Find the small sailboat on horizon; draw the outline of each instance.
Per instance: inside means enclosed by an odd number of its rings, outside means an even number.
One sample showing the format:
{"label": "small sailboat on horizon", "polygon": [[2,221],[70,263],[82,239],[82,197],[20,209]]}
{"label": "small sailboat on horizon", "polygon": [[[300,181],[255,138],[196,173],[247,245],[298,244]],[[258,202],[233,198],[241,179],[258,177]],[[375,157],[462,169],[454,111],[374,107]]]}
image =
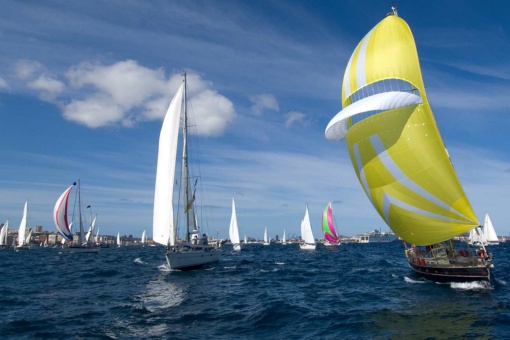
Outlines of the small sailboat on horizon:
{"label": "small sailboat on horizon", "polygon": [[484,222],[483,231],[486,241],[486,245],[499,245],[500,242],[496,232],[493,224],[490,218],[488,213],[486,213]]}
{"label": "small sailboat on horizon", "polygon": [[146,230],[145,230],[142,232],[141,241],[142,246],[145,246],[147,241],[146,238]]}
{"label": "small sailboat on horizon", "polygon": [[309,216],[308,206],[306,206],[305,214],[304,217],[301,222],[301,236],[300,249],[307,250],[314,250],[316,249],[316,245],[315,238],[314,238],[311,224]]}
{"label": "small sailboat on horizon", "polygon": [[325,246],[336,246],[340,244],[340,241],[335,228],[334,223],[334,218],[332,206],[331,202],[329,202],[324,211],[322,217],[322,228],[325,240],[324,243]]}
{"label": "small sailboat on horizon", "polygon": [[270,241],[268,235],[267,227],[265,227],[264,236],[263,245],[270,245]]}
{"label": "small sailboat on horizon", "polygon": [[229,237],[231,242],[233,246],[233,250],[235,251],[239,251],[241,250],[241,246],[238,226],[235,202],[234,197],[232,200],[232,211],[230,224],[229,229]]}
{"label": "small sailboat on horizon", "polygon": [[7,220],[3,225],[1,230],[0,231],[0,249],[3,248],[7,248],[9,247],[8,240],[8,228],[9,220]]}
{"label": "small sailboat on horizon", "polygon": [[27,234],[26,236],[27,225],[28,203],[28,201],[26,201],[24,207],[22,219],[20,223],[20,226],[18,232],[18,240],[17,244],[15,248],[16,251],[21,250],[27,250],[31,249],[30,243],[31,233],[32,235],[32,231],[31,229],[27,237]]}

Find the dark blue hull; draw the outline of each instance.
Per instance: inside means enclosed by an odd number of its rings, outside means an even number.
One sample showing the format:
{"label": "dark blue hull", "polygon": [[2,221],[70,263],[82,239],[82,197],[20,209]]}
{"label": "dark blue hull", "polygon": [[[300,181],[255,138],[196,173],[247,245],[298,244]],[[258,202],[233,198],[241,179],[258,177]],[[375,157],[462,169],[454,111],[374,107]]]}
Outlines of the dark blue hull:
{"label": "dark blue hull", "polygon": [[409,260],[409,265],[415,273],[427,279],[439,282],[457,282],[480,281],[490,281],[490,266],[457,266],[453,265],[445,266],[424,265],[415,263]]}

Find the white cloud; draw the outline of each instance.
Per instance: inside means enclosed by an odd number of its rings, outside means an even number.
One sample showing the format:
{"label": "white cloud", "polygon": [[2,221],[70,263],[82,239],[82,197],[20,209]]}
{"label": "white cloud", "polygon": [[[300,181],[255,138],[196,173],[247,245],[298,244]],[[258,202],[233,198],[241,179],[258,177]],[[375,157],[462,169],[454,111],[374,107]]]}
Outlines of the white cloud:
{"label": "white cloud", "polygon": [[164,93],[167,83],[163,69],[154,70],[138,65],[137,61],[127,60],[110,65],[93,64],[86,62],[71,68],[66,74],[72,86],[79,88],[90,86],[96,91],[110,97],[115,104],[128,109],[139,105],[152,96]]}
{"label": "white cloud", "polygon": [[250,100],[253,104],[251,108],[252,112],[256,114],[256,115],[260,115],[267,109],[277,111],[279,111],[279,106],[278,102],[274,96],[270,94],[259,94],[257,95],[253,95],[249,97]]}
{"label": "white cloud", "polygon": [[290,111],[292,112],[288,112],[285,116],[286,120],[285,121],[285,127],[288,128],[295,123],[299,123],[304,124],[305,122],[305,116],[303,113],[295,111]]}
{"label": "white cloud", "polygon": [[[136,61],[126,60],[110,65],[83,63],[73,67],[66,73],[70,83],[75,89],[83,91],[82,98],[77,98],[62,106],[64,118],[94,128],[113,125],[130,126],[140,121],[154,120],[163,118],[173,95],[182,81],[182,75],[174,74],[167,79],[162,69],[152,69],[139,65]],[[192,73],[187,75],[189,91],[192,103],[191,107],[197,121],[196,126],[196,134],[210,136],[219,136],[224,132],[229,123],[235,119],[236,113],[231,101],[214,90],[212,83],[204,80],[198,75]]]}
{"label": "white cloud", "polygon": [[39,74],[44,70],[44,66],[40,63],[36,61],[23,59],[17,62],[14,67],[14,70],[17,78],[24,80],[27,80],[34,77],[34,75]]}
{"label": "white cloud", "polygon": [[40,74],[37,78],[33,80],[28,82],[28,87],[36,90],[40,91],[40,98],[47,101],[53,101],[54,98],[65,90],[66,87],[64,83],[50,76],[45,74]]}
{"label": "white cloud", "polygon": [[125,126],[130,126],[128,117],[124,113],[123,109],[108,97],[103,95],[95,95],[83,100],[74,100],[72,101],[64,107],[63,115],[66,119],[92,128],[96,128],[113,124],[119,122]]}
{"label": "white cloud", "polygon": [[6,80],[1,77],[0,78],[0,92],[1,90],[8,91],[10,90],[10,88]]}

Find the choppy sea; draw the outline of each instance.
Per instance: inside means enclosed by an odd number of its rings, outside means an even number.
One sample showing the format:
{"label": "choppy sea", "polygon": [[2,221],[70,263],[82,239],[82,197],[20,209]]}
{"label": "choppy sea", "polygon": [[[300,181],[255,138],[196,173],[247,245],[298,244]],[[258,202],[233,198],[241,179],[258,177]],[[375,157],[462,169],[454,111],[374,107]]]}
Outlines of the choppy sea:
{"label": "choppy sea", "polygon": [[478,282],[472,283],[438,284],[415,277],[407,265],[402,242],[384,244],[343,244],[332,250],[321,245],[314,251],[302,251],[296,244],[248,245],[240,252],[233,252],[226,244],[220,262],[206,269],[186,272],[167,270],[162,247],[132,246],[104,249],[98,254],[67,254],[56,248],[35,248],[28,251],[0,250],[0,339],[331,339],[467,339],[510,339],[510,297],[508,283],[510,279],[510,243],[491,247],[495,265],[493,282],[489,285]]}

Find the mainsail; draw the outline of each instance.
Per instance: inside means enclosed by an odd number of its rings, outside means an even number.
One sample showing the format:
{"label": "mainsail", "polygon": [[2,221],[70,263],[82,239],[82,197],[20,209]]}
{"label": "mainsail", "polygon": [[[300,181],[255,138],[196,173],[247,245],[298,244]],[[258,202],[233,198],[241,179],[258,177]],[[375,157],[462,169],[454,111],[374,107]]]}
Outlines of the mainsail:
{"label": "mainsail", "polygon": [[455,172],[439,131],[427,98],[414,39],[409,26],[396,13],[387,16],[364,37],[353,52],[345,71],[342,89],[342,110],[331,121],[326,129],[326,137],[331,140],[339,140],[345,138],[352,163],[357,176],[365,192],[379,214],[396,234],[406,241],[418,245],[434,244],[452,238],[478,226],[479,222]]}
{"label": "mainsail", "polygon": [[322,226],[324,237],[327,241],[335,243],[338,242],[339,239],[334,226],[333,215],[333,213],[331,203],[329,203],[323,212],[322,225]]}

